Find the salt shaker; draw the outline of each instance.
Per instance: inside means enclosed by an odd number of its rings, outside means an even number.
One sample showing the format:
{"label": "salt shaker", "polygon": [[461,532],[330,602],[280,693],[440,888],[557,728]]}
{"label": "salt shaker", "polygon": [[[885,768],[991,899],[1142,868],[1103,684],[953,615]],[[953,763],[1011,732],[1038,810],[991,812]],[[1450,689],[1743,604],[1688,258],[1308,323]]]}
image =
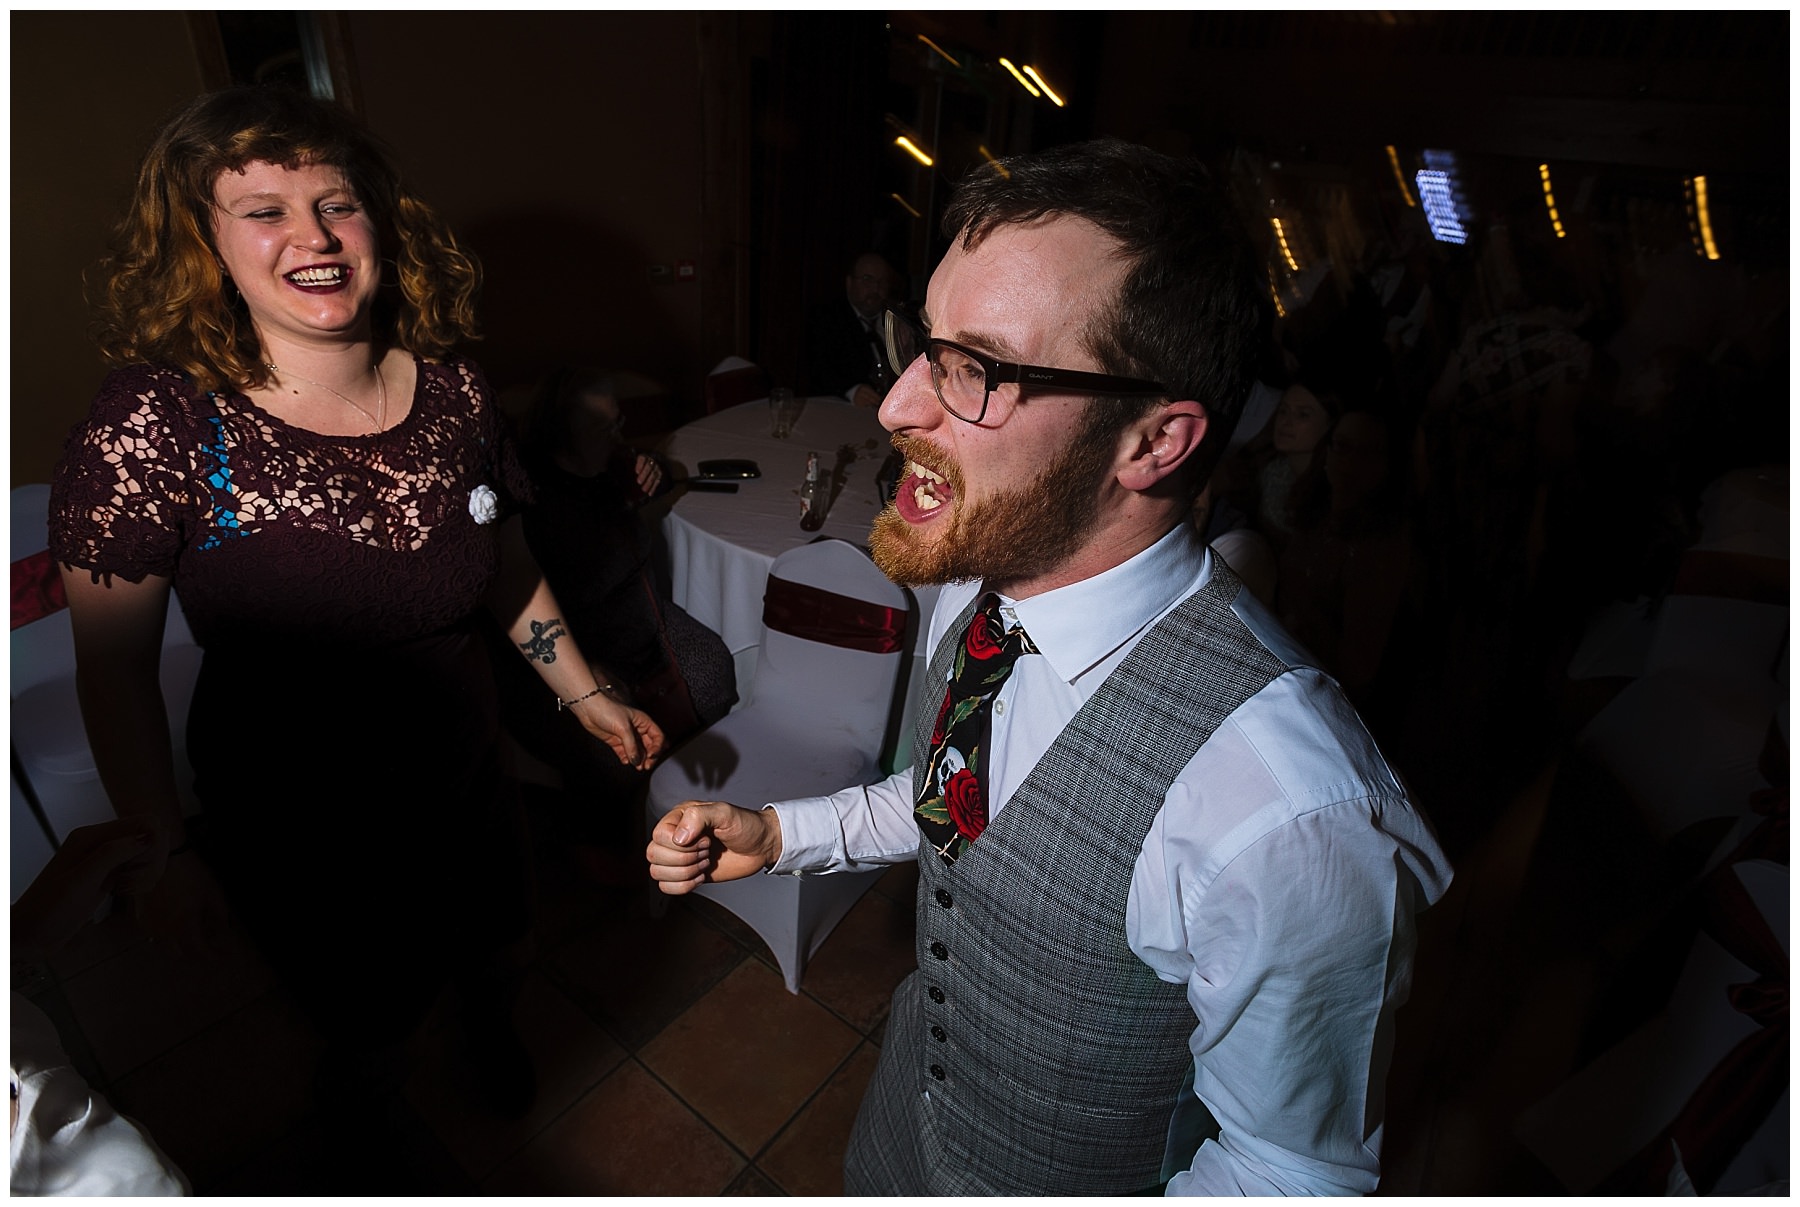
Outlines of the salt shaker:
{"label": "salt shaker", "polygon": [[823,526],[826,500],[820,476],[818,456],[816,452],[809,452],[805,477],[800,488],[801,514],[800,525],[804,531],[816,531]]}

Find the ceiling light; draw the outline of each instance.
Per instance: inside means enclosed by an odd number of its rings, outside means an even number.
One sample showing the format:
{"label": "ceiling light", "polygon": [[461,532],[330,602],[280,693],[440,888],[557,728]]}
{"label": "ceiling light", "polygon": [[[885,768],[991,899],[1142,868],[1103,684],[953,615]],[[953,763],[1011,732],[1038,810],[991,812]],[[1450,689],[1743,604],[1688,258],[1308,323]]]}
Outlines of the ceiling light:
{"label": "ceiling light", "polygon": [[954,67],[960,68],[961,64],[931,39],[923,34],[918,34],[918,40],[920,41],[947,61]]}
{"label": "ceiling light", "polygon": [[1396,147],[1392,145],[1387,145],[1386,150],[1390,163],[1404,200],[1409,208],[1415,208],[1417,204],[1407,183],[1405,175],[1401,167]]}
{"label": "ceiling light", "polygon": [[1001,57],[998,61],[1034,98],[1041,95],[1038,89],[1005,57]]}
{"label": "ceiling light", "polygon": [[1548,214],[1557,238],[1565,238],[1565,231],[1559,216],[1554,197],[1550,172],[1548,163],[1540,164],[1540,175]]}
{"label": "ceiling light", "polygon": [[1056,94],[1031,65],[1027,64],[1023,68],[1024,73],[1041,88],[1044,94],[1058,107],[1065,107],[1065,103],[1061,97]]}
{"label": "ceiling light", "polygon": [[903,135],[895,139],[896,144],[905,150],[924,166],[929,167],[933,165],[934,161],[932,157],[912,142],[910,138]]}

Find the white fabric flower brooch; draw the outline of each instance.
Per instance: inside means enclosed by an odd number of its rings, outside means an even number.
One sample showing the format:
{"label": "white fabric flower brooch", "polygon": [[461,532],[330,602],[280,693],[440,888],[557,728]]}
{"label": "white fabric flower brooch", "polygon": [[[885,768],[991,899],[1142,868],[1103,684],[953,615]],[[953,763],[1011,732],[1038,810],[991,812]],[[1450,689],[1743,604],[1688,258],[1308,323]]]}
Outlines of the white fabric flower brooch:
{"label": "white fabric flower brooch", "polygon": [[483,484],[476,487],[470,494],[468,506],[470,514],[476,523],[483,525],[491,523],[498,517],[499,510],[497,496],[489,486]]}

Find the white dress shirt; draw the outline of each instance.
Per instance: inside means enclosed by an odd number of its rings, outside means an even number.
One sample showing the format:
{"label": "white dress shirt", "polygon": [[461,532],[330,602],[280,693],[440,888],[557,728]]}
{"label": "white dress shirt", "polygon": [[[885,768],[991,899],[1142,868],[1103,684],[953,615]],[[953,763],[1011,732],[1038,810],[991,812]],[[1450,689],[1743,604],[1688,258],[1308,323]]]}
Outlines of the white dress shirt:
{"label": "white dress shirt", "polygon": [[[1324,673],[1305,668],[1279,677],[1227,719],[1177,776],[1145,839],[1130,885],[1125,926],[1131,949],[1164,981],[1185,986],[1198,1023],[1191,1037],[1196,1092],[1220,1127],[1196,1150],[1177,1119],[1168,1138],[1175,1194],[1368,1193],[1378,1182],[1384,1078],[1391,1050],[1393,1014],[1410,987],[1415,912],[1441,896],[1451,879],[1447,860],[1351,706]],[[990,813],[996,815],[1077,711],[1153,625],[1208,580],[1212,556],[1186,524],[1151,548],[1101,575],[1002,607],[1025,628],[1043,656],[1022,656],[994,702],[988,767]],[[775,805],[784,843],[776,874],[853,870],[916,858],[919,843],[909,767],[880,783]],[[1298,665],[1308,657],[1245,590],[1233,610],[1276,655]],[[980,584],[946,586],[934,610],[926,649],[932,651]]]}

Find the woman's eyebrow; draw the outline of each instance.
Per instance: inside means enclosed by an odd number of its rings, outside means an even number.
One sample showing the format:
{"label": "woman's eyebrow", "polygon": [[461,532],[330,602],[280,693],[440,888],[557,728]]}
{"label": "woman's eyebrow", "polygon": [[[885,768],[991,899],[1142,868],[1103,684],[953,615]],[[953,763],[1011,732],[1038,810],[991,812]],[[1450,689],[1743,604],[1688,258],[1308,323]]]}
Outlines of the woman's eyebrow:
{"label": "woman's eyebrow", "polygon": [[[260,203],[273,202],[283,202],[287,200],[287,195],[280,192],[270,191],[257,191],[229,197],[223,204],[228,205],[236,205],[248,202]],[[325,189],[312,197],[313,202],[339,195],[354,198],[354,192],[345,184]]]}

